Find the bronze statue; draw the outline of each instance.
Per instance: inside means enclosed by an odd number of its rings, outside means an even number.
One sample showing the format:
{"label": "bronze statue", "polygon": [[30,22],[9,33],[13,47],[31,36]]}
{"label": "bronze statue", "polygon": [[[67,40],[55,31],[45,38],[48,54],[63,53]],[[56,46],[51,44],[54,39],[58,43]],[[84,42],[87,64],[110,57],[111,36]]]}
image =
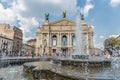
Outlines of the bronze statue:
{"label": "bronze statue", "polygon": [[63,11],[63,18],[66,18],[66,11]]}
{"label": "bronze statue", "polygon": [[82,14],[80,13],[81,20],[84,20],[84,14]]}
{"label": "bronze statue", "polygon": [[45,20],[49,20],[49,13],[47,14],[45,14]]}

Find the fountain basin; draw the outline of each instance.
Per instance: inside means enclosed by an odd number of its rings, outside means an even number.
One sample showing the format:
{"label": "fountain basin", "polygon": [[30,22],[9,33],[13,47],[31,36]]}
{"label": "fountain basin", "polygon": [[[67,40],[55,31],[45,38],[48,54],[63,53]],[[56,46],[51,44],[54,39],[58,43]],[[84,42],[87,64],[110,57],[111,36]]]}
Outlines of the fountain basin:
{"label": "fountain basin", "polygon": [[[104,72],[104,70],[108,69],[110,66],[111,61],[109,60],[98,60],[100,61],[90,60],[88,61],[89,65],[92,63],[94,63],[94,67],[92,67],[88,66],[90,71],[86,72],[85,73],[86,65],[79,66],[80,64],[84,64],[85,62],[85,65],[87,61],[80,59],[82,60],[79,60],[75,59],[77,60],[61,59],[53,59],[53,62],[45,61],[35,62],[29,63],[25,63],[24,66],[24,73],[28,74],[32,76],[34,80],[39,79],[37,80],[42,79],[44,79],[49,80],[49,79],[53,80],[57,79],[55,80],[87,80],[85,79],[92,80],[114,80],[114,76],[110,74],[109,76],[109,74],[106,76],[99,73]],[[59,65],[61,63],[63,63],[66,62],[63,66],[63,64]],[[119,78],[120,78],[120,75],[116,76]],[[104,66],[102,66],[103,64],[104,62]],[[101,65],[101,66],[99,65],[100,63]]]}
{"label": "fountain basin", "polygon": [[90,68],[97,68],[106,67],[110,67],[111,65],[111,59],[106,59],[98,57],[90,57],[87,59],[76,59],[62,58],[54,58],[53,61],[54,64],[60,64],[62,66],[70,66],[76,68],[74,67],[79,67],[79,68],[87,66]]}

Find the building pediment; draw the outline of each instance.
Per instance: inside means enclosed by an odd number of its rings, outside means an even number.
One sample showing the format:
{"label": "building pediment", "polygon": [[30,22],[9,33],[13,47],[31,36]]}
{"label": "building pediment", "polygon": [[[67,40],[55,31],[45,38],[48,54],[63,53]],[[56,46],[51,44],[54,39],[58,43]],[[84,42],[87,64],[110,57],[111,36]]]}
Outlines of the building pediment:
{"label": "building pediment", "polygon": [[75,26],[75,22],[72,21],[68,19],[64,18],[62,19],[51,23],[48,25],[55,26],[68,26],[66,25],[71,26]]}

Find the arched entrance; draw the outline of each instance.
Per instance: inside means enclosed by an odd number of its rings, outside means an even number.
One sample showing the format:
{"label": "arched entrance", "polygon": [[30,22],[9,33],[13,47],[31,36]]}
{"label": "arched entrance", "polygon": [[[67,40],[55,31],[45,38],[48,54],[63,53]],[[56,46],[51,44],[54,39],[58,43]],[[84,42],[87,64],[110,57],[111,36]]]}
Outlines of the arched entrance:
{"label": "arched entrance", "polygon": [[68,36],[64,35],[62,37],[62,48],[61,46],[62,55],[66,57],[68,51],[67,44],[67,37]]}
{"label": "arched entrance", "polygon": [[[57,37],[58,36],[54,35],[52,37],[52,46],[57,46]],[[56,54],[56,48],[54,48],[53,50],[52,48],[52,53]]]}
{"label": "arched entrance", "polygon": [[67,39],[66,35],[63,35],[62,38],[62,46],[66,46],[67,44]]}
{"label": "arched entrance", "polygon": [[56,35],[53,35],[52,38],[52,45],[55,46],[57,45],[57,39]]}

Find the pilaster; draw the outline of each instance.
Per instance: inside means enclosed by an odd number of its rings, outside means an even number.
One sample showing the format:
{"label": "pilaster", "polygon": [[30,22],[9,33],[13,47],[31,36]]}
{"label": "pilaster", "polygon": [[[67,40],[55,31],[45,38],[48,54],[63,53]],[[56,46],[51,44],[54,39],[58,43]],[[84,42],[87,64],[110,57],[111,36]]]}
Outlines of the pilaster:
{"label": "pilaster", "polygon": [[67,47],[69,47],[70,43],[70,37],[68,32],[67,37]]}
{"label": "pilaster", "polygon": [[62,42],[61,37],[62,39],[61,34],[60,32],[60,38],[59,42],[60,40],[59,44],[60,42],[60,48],[61,46],[61,40]]}

